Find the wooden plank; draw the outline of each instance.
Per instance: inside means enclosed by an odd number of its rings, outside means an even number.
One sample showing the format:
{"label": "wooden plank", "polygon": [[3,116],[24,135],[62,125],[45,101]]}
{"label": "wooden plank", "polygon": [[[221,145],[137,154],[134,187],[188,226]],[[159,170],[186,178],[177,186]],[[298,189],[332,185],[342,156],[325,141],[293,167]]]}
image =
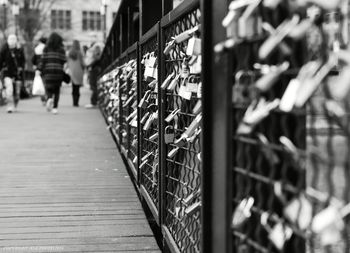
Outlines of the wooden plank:
{"label": "wooden plank", "polygon": [[[117,150],[99,110],[88,110],[71,107],[70,87],[63,87],[58,116],[49,114],[39,104],[37,98],[20,101],[19,113],[9,114],[4,113],[6,108],[0,107],[1,120],[0,131],[0,252],[100,252],[160,252],[122,159]],[[89,90],[82,89],[81,104],[89,101]]]}

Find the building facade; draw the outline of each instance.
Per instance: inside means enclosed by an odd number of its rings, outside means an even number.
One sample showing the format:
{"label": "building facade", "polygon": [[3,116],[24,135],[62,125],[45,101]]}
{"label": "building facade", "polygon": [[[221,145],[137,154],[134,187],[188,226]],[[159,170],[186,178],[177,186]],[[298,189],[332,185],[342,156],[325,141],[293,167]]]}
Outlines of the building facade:
{"label": "building facade", "polygon": [[[42,36],[49,36],[50,33],[54,31],[59,33],[64,39],[66,45],[70,45],[75,38],[80,41],[82,45],[89,45],[94,42],[102,42],[107,34],[108,35],[110,27],[113,23],[113,13],[116,13],[120,3],[120,0],[51,0],[44,0],[39,6],[38,4],[39,10],[37,15],[40,15],[40,30],[36,33],[34,41]],[[19,8],[19,15],[16,16],[13,10],[13,5],[14,1],[7,1],[6,5],[0,5],[0,24],[2,32],[2,36],[12,33],[17,33],[22,41],[24,42],[23,34],[21,34],[20,21],[25,0],[17,1]],[[106,28],[104,25],[104,20],[106,20]],[[103,3],[108,3],[104,5]]]}

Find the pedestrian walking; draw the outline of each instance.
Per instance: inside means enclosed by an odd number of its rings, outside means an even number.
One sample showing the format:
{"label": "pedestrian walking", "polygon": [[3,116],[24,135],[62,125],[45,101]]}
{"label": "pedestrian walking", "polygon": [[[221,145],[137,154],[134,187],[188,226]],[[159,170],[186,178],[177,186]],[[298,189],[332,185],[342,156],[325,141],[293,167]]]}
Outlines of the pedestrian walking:
{"label": "pedestrian walking", "polygon": [[23,50],[19,47],[16,35],[12,34],[8,36],[7,43],[5,43],[0,52],[0,68],[2,72],[3,80],[3,84],[4,84],[7,103],[7,112],[10,113],[17,110],[18,102],[19,102],[21,85],[23,80],[23,73],[25,65],[25,58]]}
{"label": "pedestrian walking", "polygon": [[85,64],[87,66],[88,70],[88,76],[90,87],[90,88],[92,92],[90,99],[90,104],[85,105],[85,108],[89,109],[90,108],[95,108],[97,105],[98,94],[97,89],[97,84],[98,76],[101,70],[100,62],[100,58],[102,53],[102,48],[103,47],[96,43],[90,47],[86,53]]}
{"label": "pedestrian walking", "polygon": [[[46,46],[47,38],[45,37],[41,37],[37,46],[36,46],[34,50],[34,54],[32,58],[32,61],[33,67],[37,74],[38,71],[39,73],[38,66],[41,60],[45,46]],[[45,106],[46,102],[46,94],[41,96],[40,97],[41,101],[44,106]]]}
{"label": "pedestrian walking", "polygon": [[68,70],[71,78],[72,84],[72,90],[73,106],[77,107],[79,106],[80,88],[83,84],[84,68],[83,56],[81,51],[80,44],[78,40],[74,40],[72,46],[67,55],[67,60]]}
{"label": "pedestrian walking", "polygon": [[48,111],[52,111],[53,115],[58,113],[58,106],[60,94],[60,90],[64,75],[64,65],[66,61],[66,58],[63,44],[63,40],[61,36],[57,33],[53,32],[49,37],[43,52],[42,58],[39,64],[39,69],[42,74],[46,88],[47,95],[47,99],[46,106]]}

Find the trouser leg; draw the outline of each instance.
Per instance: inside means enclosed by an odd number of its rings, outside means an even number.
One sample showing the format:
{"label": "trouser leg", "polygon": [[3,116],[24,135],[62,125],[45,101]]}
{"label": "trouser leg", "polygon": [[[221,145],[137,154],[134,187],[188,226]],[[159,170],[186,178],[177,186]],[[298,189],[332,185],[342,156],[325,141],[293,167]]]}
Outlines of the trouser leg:
{"label": "trouser leg", "polygon": [[97,105],[97,96],[98,98],[97,91],[97,87],[98,86],[94,85],[92,87],[91,85],[92,95],[91,93],[91,97],[90,101],[91,99],[91,104],[93,105]]}
{"label": "trouser leg", "polygon": [[74,85],[73,83],[72,87],[72,91],[73,103],[74,106],[78,106],[79,105],[80,91],[80,86],[78,85]]}
{"label": "trouser leg", "polygon": [[58,108],[59,99],[60,97],[60,87],[58,86],[59,87],[55,87],[53,91],[54,98],[53,107],[54,108],[56,108],[54,109]]}
{"label": "trouser leg", "polygon": [[8,106],[8,107],[12,107],[14,106],[13,95],[14,91],[13,86],[13,80],[11,78],[7,77],[5,77],[4,80],[4,85],[6,92],[6,98]]}
{"label": "trouser leg", "polygon": [[14,80],[13,87],[14,85],[13,90],[14,105],[16,108],[20,99],[20,91],[22,83],[21,81],[17,80],[15,82]]}

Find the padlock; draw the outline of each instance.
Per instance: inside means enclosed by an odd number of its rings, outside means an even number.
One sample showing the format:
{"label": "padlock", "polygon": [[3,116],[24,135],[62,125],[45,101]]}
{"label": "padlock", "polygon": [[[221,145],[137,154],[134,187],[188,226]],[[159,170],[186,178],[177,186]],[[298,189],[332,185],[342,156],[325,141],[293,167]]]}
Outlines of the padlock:
{"label": "padlock", "polygon": [[155,68],[157,64],[157,58],[155,57],[155,53],[153,52],[151,53],[150,53],[149,57],[146,63],[146,66],[153,68]]}
{"label": "padlock", "polygon": [[285,62],[280,65],[274,67],[270,67],[269,72],[265,74],[259,79],[256,81],[255,86],[256,88],[262,92],[265,92],[271,89],[271,88],[277,81],[281,74],[289,68],[289,63],[287,62]]}
{"label": "padlock", "polygon": [[328,74],[336,65],[337,61],[335,57],[330,56],[328,60],[317,72],[314,76],[303,81],[303,83],[299,88],[297,96],[295,103],[295,106],[299,108],[304,106],[304,105],[310,98],[319,86],[323,80]]}
{"label": "padlock", "polygon": [[140,164],[139,168],[141,169],[146,165],[148,161],[146,160],[145,160]]}
{"label": "padlock", "polygon": [[137,114],[131,122],[130,125],[135,128],[137,128],[137,121],[138,123],[137,118]]}
{"label": "padlock", "polygon": [[169,123],[173,120],[176,115],[182,110],[178,109],[174,109],[165,119],[166,122]]}
{"label": "padlock", "polygon": [[333,100],[326,100],[324,104],[328,114],[342,129],[346,134],[350,135],[350,130],[348,127],[348,117],[345,108],[342,106],[337,102]]}
{"label": "padlock", "polygon": [[289,32],[291,32],[293,28],[297,25],[300,19],[298,15],[294,15],[291,20],[289,20],[282,22],[278,28],[275,30],[279,31],[273,34],[260,46],[259,51],[259,57],[260,59],[264,59],[268,57],[281,41],[287,36]]}
{"label": "padlock", "polygon": [[175,45],[175,40],[171,40],[171,41],[167,43],[165,48],[163,52],[165,55],[168,55],[172,49]]}
{"label": "padlock", "polygon": [[193,134],[197,127],[199,127],[202,119],[202,115],[200,114],[198,114],[191,123],[183,134],[184,139],[185,138],[188,138],[193,135]]}
{"label": "padlock", "polygon": [[201,133],[201,128],[197,128],[193,134],[193,135],[186,138],[187,142],[192,143],[194,142]]}
{"label": "padlock", "polygon": [[149,56],[150,53],[148,52],[144,55],[143,56],[141,62],[142,65],[147,65],[147,60]]}
{"label": "padlock", "polygon": [[149,90],[147,90],[143,97],[140,101],[138,106],[139,108],[143,108],[143,109],[147,107],[148,105],[148,100],[151,93],[151,91]]}
{"label": "padlock", "polygon": [[151,113],[146,122],[144,125],[143,130],[145,131],[149,130],[149,129],[153,123],[155,119],[154,117],[154,113]]}
{"label": "padlock", "polygon": [[171,82],[172,78],[173,78],[175,74],[174,72],[170,74],[163,82],[161,86],[161,89],[167,89],[167,88]]}
{"label": "padlock", "polygon": [[155,133],[149,137],[149,141],[155,141],[158,137],[158,132]]}
{"label": "padlock", "polygon": [[154,89],[155,88],[157,84],[157,80],[156,79],[152,81],[148,84],[148,86],[150,89]]}
{"label": "padlock", "polygon": [[285,243],[291,238],[293,234],[293,230],[286,224],[284,224],[280,222],[278,222],[269,232],[269,233],[268,237],[278,250],[283,250]]}
{"label": "padlock", "polygon": [[312,208],[312,204],[310,202],[305,196],[306,195],[302,194],[299,197],[292,200],[285,207],[283,211],[284,215],[288,220],[294,224],[295,224],[302,230],[306,230],[309,226],[311,224],[313,212]]}
{"label": "padlock", "polygon": [[285,112],[289,112],[293,109],[296,99],[298,91],[300,87],[301,83],[298,79],[291,79],[281,99],[281,101],[279,107],[280,110]]}
{"label": "padlock", "polygon": [[144,76],[146,79],[150,77],[151,77],[152,79],[155,74],[156,72],[157,74],[157,69],[153,67],[146,66],[145,68],[144,75]]}
{"label": "padlock", "polygon": [[176,87],[178,83],[178,81],[180,77],[180,75],[176,75],[174,79],[172,79],[170,83],[167,87],[167,90],[175,90]]}
{"label": "padlock", "polygon": [[123,106],[125,106],[125,107],[129,105],[134,98],[132,95],[130,98],[129,96],[129,99],[125,102]]}
{"label": "padlock", "polygon": [[197,212],[200,211],[201,206],[201,202],[199,201],[186,208],[184,212],[185,212],[186,215],[192,215]]}
{"label": "padlock", "polygon": [[152,77],[153,78],[157,80],[158,78],[158,68],[154,68],[153,74]]}
{"label": "padlock", "polygon": [[184,200],[183,198],[183,203],[186,205],[190,204],[194,199],[198,198],[201,194],[201,190],[199,189],[192,192],[192,193],[188,195]]}
{"label": "padlock", "polygon": [[178,94],[179,96],[187,100],[191,100],[192,94],[192,93],[190,90],[189,92],[186,86],[182,84],[182,86],[181,84],[178,92]]}
{"label": "padlock", "polygon": [[197,56],[201,54],[201,39],[194,37],[193,37],[189,39],[188,44],[186,50],[186,54],[189,56]]}
{"label": "padlock", "polygon": [[261,34],[261,19],[258,15],[254,15],[254,13],[258,5],[261,1],[262,0],[259,0],[247,6],[247,7],[244,11],[240,17],[238,21],[238,36],[241,38],[249,38],[254,36],[255,35]]}
{"label": "padlock", "polygon": [[195,62],[191,65],[189,66],[190,70],[190,74],[195,74],[193,75],[200,74],[202,70],[202,57],[201,55],[197,55],[199,56],[197,57]]}
{"label": "padlock", "polygon": [[196,115],[198,115],[202,110],[202,104],[201,100],[198,100],[196,104],[192,110],[192,113]]}
{"label": "padlock", "polygon": [[173,149],[169,151],[167,155],[169,159],[170,158],[173,158],[179,150],[181,148],[177,147],[174,147]]}
{"label": "padlock", "polygon": [[344,227],[344,224],[340,208],[334,205],[331,205],[327,207],[327,208],[316,214],[312,221],[311,226],[312,233],[313,232],[317,234],[321,233],[329,227],[334,225],[334,224],[341,229],[345,228]]}
{"label": "padlock", "polygon": [[132,119],[137,115],[137,110],[135,110],[126,118],[126,122],[128,122]]}
{"label": "padlock", "polygon": [[197,93],[198,89],[198,83],[196,79],[197,79],[196,76],[192,75],[190,75],[186,81],[186,87],[187,91],[193,93]]}
{"label": "padlock", "polygon": [[132,159],[133,164],[137,164],[138,160],[138,157],[136,155],[133,160]]}
{"label": "padlock", "polygon": [[137,145],[137,138],[134,138],[132,142],[131,141],[131,146],[136,147]]}
{"label": "padlock", "polygon": [[174,127],[170,126],[168,126],[165,128],[164,135],[164,140],[165,144],[173,143],[174,141],[175,135],[174,131]]}
{"label": "padlock", "polygon": [[143,161],[147,161],[149,157],[154,153],[151,152],[149,152],[141,158],[142,163]]}
{"label": "padlock", "polygon": [[239,227],[249,219],[251,215],[251,210],[254,204],[254,199],[253,197],[249,197],[244,199],[238,204],[238,205],[232,215],[231,227],[235,229]]}
{"label": "padlock", "polygon": [[201,25],[198,25],[194,27],[185,31],[180,34],[176,36],[175,37],[174,39],[177,44],[181,43],[191,38],[192,35],[199,30],[200,26]]}

